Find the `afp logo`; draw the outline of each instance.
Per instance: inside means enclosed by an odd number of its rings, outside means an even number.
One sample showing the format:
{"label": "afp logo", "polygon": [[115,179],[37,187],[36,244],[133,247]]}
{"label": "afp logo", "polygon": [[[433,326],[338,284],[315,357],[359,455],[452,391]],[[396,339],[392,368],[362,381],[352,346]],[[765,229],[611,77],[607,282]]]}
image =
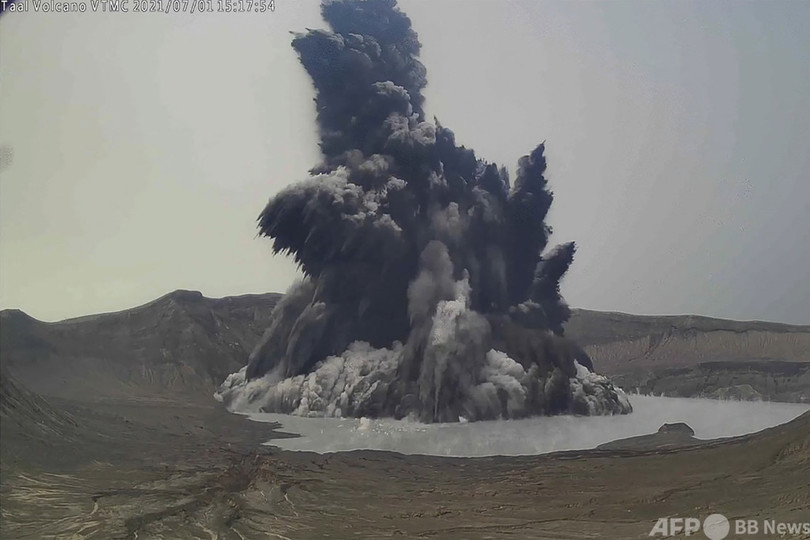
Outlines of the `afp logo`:
{"label": "afp logo", "polygon": [[687,517],[687,518],[676,517],[668,518],[659,518],[649,534],[650,537],[661,536],[667,537],[678,535],[682,533],[687,536],[697,533],[702,529],[705,536],[710,540],[723,540],[729,534],[730,526],[728,519],[724,516],[720,514],[712,514],[705,519],[702,523],[698,518]]}

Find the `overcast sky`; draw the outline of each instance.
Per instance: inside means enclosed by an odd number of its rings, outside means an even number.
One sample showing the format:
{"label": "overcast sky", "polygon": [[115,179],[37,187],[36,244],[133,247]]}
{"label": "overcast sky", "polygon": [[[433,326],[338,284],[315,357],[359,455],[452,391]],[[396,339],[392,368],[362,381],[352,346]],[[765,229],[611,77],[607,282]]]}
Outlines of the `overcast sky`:
{"label": "overcast sky", "polygon": [[[562,292],[572,306],[647,314],[687,313],[810,324],[810,1],[721,2],[647,1],[582,2],[401,0],[423,42],[422,58],[428,70],[427,109],[483,158],[515,168],[517,158],[545,139],[555,200],[550,217],[554,244],[575,239],[580,247]],[[7,13],[0,17],[0,147],[14,158],[0,170],[0,307],[22,309],[38,319],[50,320],[133,307],[177,288],[201,290],[207,297],[284,290],[298,274],[289,260],[271,255],[269,240],[256,238],[255,219],[269,197],[287,184],[302,179],[318,159],[311,86],[290,45],[290,30],[322,27],[317,1],[277,0],[274,13],[194,15]]]}

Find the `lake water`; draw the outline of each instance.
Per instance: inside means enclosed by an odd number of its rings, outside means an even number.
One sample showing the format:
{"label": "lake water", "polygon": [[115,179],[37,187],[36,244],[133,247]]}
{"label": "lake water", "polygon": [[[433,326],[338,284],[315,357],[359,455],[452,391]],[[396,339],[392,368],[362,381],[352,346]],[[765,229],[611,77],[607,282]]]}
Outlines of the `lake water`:
{"label": "lake water", "polygon": [[570,416],[540,417],[518,420],[438,424],[424,424],[405,420],[338,418],[306,418],[280,414],[262,413],[248,415],[252,420],[264,422],[279,422],[285,432],[299,434],[298,438],[274,439],[268,443],[285,449],[324,453],[364,449],[396,451],[405,454],[421,454],[447,456],[533,455],[564,450],[588,449],[613,440],[653,433],[664,423],[685,422],[693,428],[697,438],[706,439],[743,435],[788,422],[809,409],[809,405],[766,402],[745,402],[687,398],[670,398],[634,395],[629,397],[635,411],[629,415],[602,417],[576,417]]}

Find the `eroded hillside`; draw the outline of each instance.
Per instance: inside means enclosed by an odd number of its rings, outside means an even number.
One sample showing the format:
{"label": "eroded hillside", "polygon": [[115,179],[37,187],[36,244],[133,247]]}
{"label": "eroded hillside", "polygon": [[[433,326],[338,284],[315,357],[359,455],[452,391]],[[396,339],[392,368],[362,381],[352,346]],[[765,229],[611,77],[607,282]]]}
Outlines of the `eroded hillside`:
{"label": "eroded hillside", "polygon": [[578,341],[592,358],[598,370],[610,375],[622,386],[643,392],[671,395],[748,399],[766,399],[788,401],[805,401],[810,399],[810,326],[791,325],[754,321],[733,321],[694,316],[641,316],[580,310],[575,310],[566,328],[569,335]]}

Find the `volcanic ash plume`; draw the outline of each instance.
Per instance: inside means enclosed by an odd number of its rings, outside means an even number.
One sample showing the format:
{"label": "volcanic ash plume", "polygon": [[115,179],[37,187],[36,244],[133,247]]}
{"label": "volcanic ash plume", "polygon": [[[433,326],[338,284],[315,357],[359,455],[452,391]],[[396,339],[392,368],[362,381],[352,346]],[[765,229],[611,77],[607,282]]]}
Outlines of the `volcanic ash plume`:
{"label": "volcanic ash plume", "polygon": [[559,283],[575,256],[573,242],[545,252],[551,230],[544,221],[553,199],[544,176],[546,162],[542,144],[520,159],[514,186],[505,170],[476,157],[472,150],[456,145],[452,131],[424,118],[422,91],[426,84],[425,69],[417,58],[421,46],[408,18],[399,11],[394,0],[363,1],[324,2],[321,13],[333,31],[313,30],[295,36],[292,43],[314,84],[323,159],[307,179],[285,189],[271,199],[259,217],[260,233],[273,239],[273,252],[292,255],[307,277],[289,290],[272,315],[272,323],[244,369],[226,379],[216,395],[234,410],[279,412],[303,415],[412,417],[426,422],[515,418],[539,414],[612,414],[632,411],[626,396],[595,372],[586,354],[562,334],[570,311],[560,296]]}

